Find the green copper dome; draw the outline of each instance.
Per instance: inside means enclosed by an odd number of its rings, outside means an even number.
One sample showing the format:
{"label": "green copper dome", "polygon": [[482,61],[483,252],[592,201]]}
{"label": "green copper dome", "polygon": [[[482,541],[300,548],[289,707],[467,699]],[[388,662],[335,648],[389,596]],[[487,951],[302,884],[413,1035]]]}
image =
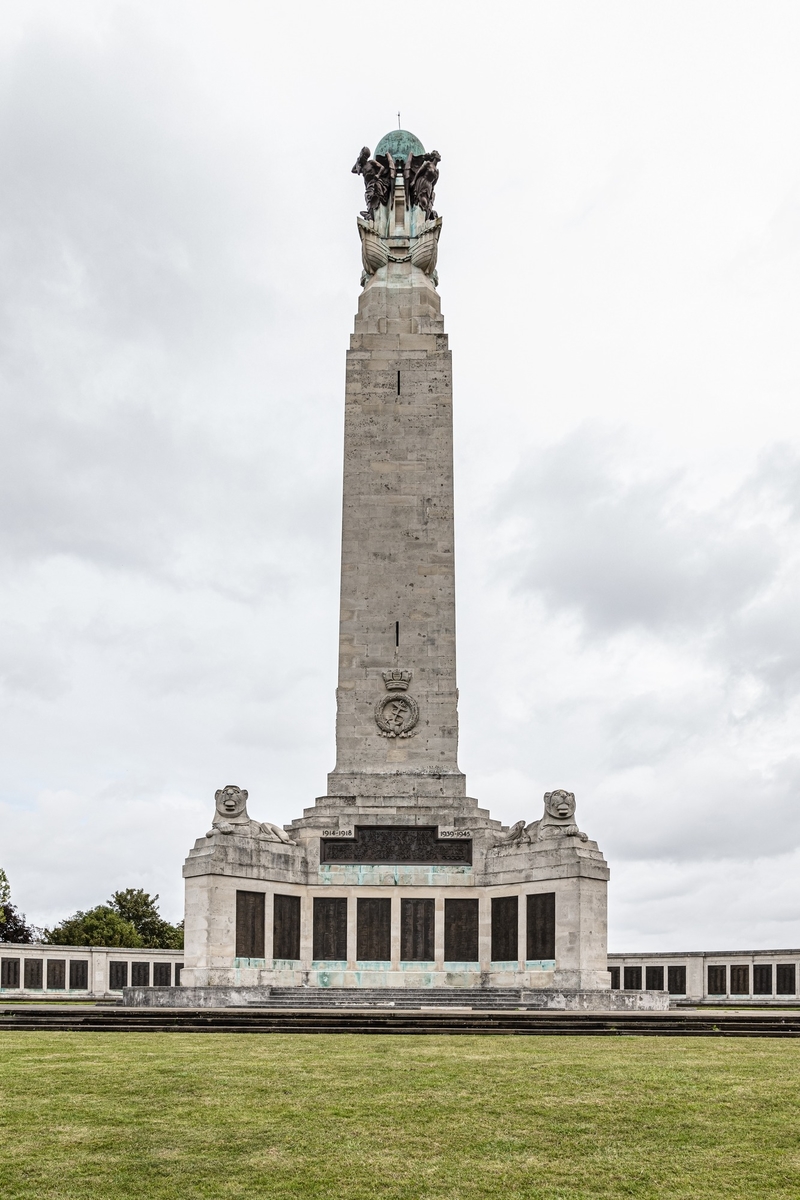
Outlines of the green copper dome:
{"label": "green copper dome", "polygon": [[375,150],[375,156],[389,152],[395,160],[405,161],[409,154],[420,155],[425,153],[424,147],[417,137],[408,131],[399,129],[387,133],[380,141]]}

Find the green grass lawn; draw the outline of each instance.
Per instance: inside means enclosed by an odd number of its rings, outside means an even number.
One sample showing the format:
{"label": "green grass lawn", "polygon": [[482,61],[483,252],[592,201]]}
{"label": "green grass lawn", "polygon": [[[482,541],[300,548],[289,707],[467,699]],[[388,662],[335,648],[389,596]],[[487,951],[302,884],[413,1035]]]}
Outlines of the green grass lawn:
{"label": "green grass lawn", "polygon": [[576,1197],[800,1197],[800,1043],[789,1040],[553,1037],[24,1033],[0,1033],[0,1195],[5,1200],[154,1200],[331,1198],[335,1200],[459,1200]]}

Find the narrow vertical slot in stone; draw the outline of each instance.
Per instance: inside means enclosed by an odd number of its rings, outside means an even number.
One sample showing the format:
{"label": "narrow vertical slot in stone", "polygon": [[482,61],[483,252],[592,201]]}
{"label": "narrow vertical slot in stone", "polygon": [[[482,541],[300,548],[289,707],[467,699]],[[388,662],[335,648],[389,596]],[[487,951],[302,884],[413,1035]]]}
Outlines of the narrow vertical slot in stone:
{"label": "narrow vertical slot in stone", "polygon": [[397,394],[399,397],[401,390],[401,374],[398,369],[397,376]]}
{"label": "narrow vertical slot in stone", "polygon": [[400,625],[399,620],[395,622],[395,644],[396,648],[399,648],[400,640]]}

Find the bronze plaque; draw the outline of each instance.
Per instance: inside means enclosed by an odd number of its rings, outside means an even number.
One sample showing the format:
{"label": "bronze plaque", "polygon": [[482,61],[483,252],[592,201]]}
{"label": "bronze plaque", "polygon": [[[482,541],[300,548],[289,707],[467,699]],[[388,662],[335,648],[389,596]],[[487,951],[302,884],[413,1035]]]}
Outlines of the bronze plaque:
{"label": "bronze plaque", "polygon": [[71,959],[69,965],[69,985],[70,989],[81,990],[88,990],[88,960],[83,960]]}
{"label": "bronze plaque", "polygon": [[422,961],[433,962],[435,953],[435,903],[433,899],[425,898],[402,898],[401,903],[401,960],[406,961]]}
{"label": "bronze plaque", "polygon": [[412,865],[470,865],[472,861],[472,839],[447,840],[437,838],[437,826],[355,826],[355,837],[351,840],[321,839],[320,858],[322,863],[405,864]]}
{"label": "bronze plaque", "polygon": [[361,961],[387,961],[391,959],[391,898],[364,898],[358,897],[357,902],[357,959]]}
{"label": "bronze plaque", "polygon": [[444,956],[446,961],[457,962],[477,962],[479,958],[479,923],[478,900],[466,898],[445,898],[444,911]]}
{"label": "bronze plaque", "polygon": [[235,953],[237,958],[260,959],[265,958],[265,894],[260,892],[236,890],[236,934]]}
{"label": "bronze plaque", "polygon": [[555,935],[556,931],[555,900],[555,892],[529,894],[527,898],[527,959],[532,961],[555,960]]}
{"label": "bronze plaque", "polygon": [[347,961],[347,897],[315,897],[313,901],[313,959],[319,961]]}
{"label": "bronze plaque", "polygon": [[301,911],[301,900],[299,896],[291,895],[275,894],[274,899],[273,930],[273,958],[285,960],[300,960]]}
{"label": "bronze plaque", "polygon": [[518,896],[492,897],[491,908],[491,961],[512,961],[519,959],[518,940],[518,917],[519,903]]}

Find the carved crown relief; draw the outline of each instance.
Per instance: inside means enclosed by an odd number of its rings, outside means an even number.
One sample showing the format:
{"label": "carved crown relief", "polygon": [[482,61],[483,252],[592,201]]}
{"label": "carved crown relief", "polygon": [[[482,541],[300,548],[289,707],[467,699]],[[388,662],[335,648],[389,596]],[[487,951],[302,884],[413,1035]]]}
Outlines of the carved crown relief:
{"label": "carved crown relief", "polygon": [[495,841],[495,845],[512,844],[531,844],[552,838],[576,836],[583,841],[588,841],[588,835],[580,831],[574,820],[576,806],[575,795],[563,789],[558,789],[544,794],[544,814],[541,818],[528,824],[523,820],[516,822],[506,833],[497,835]]}
{"label": "carved crown relief", "polygon": [[380,697],[375,706],[375,719],[381,736],[389,738],[406,738],[415,736],[413,731],[419,719],[419,708],[415,699],[407,691],[412,678],[412,670],[395,668],[382,672],[388,694]]}
{"label": "carved crown relief", "polygon": [[235,785],[228,785],[215,793],[216,810],[212,825],[205,837],[211,838],[216,833],[228,835],[233,834],[291,845],[295,844],[281,827],[270,822],[259,822],[251,820],[247,812],[248,791]]}
{"label": "carved crown relief", "polygon": [[406,691],[412,679],[412,671],[396,668],[382,672],[385,685],[388,691]]}

